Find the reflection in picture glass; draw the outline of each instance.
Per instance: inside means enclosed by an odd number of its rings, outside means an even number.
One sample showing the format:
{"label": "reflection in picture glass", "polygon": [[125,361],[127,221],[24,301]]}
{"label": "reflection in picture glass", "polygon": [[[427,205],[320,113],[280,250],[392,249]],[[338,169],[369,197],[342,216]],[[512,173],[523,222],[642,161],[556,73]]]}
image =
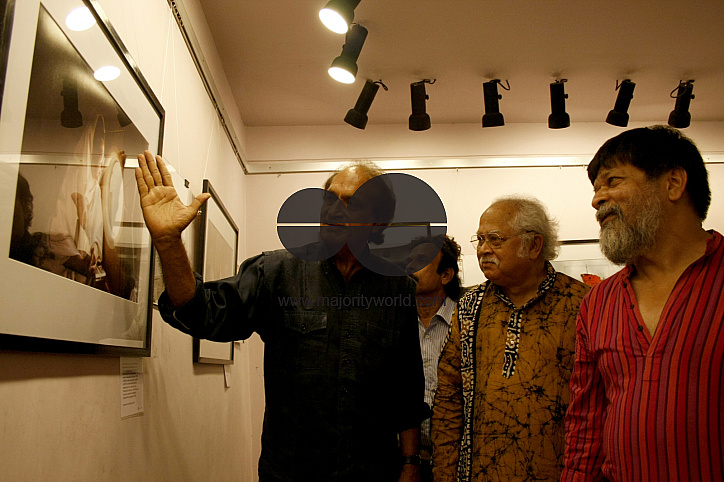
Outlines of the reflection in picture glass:
{"label": "reflection in picture glass", "polygon": [[148,148],[149,144],[101,82],[95,79],[92,70],[45,9],[41,7],[34,51],[15,201],[9,257],[43,270],[132,301],[138,301],[141,251],[147,244],[143,237],[143,222],[137,199],[133,169],[126,168],[126,151],[133,155]]}

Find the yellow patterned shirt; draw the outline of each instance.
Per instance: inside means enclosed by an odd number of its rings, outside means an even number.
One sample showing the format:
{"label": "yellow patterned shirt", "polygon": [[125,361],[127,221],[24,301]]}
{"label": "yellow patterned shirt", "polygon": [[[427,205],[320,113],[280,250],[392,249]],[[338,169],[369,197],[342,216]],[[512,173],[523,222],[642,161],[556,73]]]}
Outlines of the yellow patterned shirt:
{"label": "yellow patterned shirt", "polygon": [[557,272],[547,263],[548,275],[540,286],[536,297],[517,309],[496,285],[487,282],[472,289],[460,300],[448,339],[441,356],[438,371],[439,384],[435,399],[432,423],[433,461],[435,481],[476,481],[559,480],[563,465],[564,437],[563,418],[569,402],[569,381],[573,363],[576,317],[581,301],[590,287],[566,275]]}

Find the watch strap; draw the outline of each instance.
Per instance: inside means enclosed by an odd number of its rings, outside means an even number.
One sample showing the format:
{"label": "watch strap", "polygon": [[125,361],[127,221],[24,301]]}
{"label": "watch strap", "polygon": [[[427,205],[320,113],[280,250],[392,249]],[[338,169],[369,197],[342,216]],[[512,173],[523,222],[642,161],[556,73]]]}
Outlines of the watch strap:
{"label": "watch strap", "polygon": [[414,465],[419,466],[421,462],[421,460],[420,455],[410,455],[406,456],[402,456],[402,465]]}

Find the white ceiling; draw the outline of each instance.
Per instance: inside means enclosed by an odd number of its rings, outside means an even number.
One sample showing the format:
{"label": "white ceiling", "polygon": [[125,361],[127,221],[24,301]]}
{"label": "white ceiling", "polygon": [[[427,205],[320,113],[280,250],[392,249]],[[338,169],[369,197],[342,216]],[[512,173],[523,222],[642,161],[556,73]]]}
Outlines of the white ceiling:
{"label": "white ceiling", "polygon": [[406,124],[411,113],[409,84],[423,79],[438,79],[434,85],[427,85],[427,111],[434,125],[444,123],[480,123],[483,112],[482,83],[493,78],[508,79],[511,91],[501,90],[500,110],[508,123],[546,122],[550,111],[549,84],[558,78],[566,78],[567,110],[573,122],[603,122],[616,98],[616,82],[628,77],[637,84],[629,111],[631,122],[665,122],[676,101],[668,96],[681,80],[695,79],[691,111],[693,121],[724,121],[724,0],[689,1],[547,0],[362,0],[355,11],[355,21],[370,31],[359,58],[357,81],[351,85],[337,83],[326,72],[332,60],[340,54],[345,38],[326,29],[317,17],[326,0],[200,0],[241,115],[246,126],[344,125],[343,117],[354,105],[366,78],[384,81],[390,91],[380,89],[369,112],[369,124]]}

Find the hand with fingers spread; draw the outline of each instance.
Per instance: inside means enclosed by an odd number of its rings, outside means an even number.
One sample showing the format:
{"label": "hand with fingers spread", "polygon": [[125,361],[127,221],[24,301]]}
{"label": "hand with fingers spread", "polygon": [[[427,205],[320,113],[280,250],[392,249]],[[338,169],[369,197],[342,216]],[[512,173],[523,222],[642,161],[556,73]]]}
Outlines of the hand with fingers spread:
{"label": "hand with fingers spread", "polygon": [[156,247],[160,252],[168,248],[176,247],[180,241],[182,232],[193,220],[197,215],[199,209],[210,196],[208,193],[201,194],[194,199],[191,205],[187,206],[182,202],[173,186],[171,176],[164,162],[160,156],[154,156],[148,150],[142,155],[138,156],[139,166],[136,170],[136,177],[144,218]]}
{"label": "hand with fingers spread", "polygon": [[169,299],[174,306],[180,307],[192,298],[196,287],[196,283],[187,254],[181,239],[181,233],[192,221],[205,201],[211,196],[207,193],[199,194],[188,207],[182,202],[173,186],[171,176],[161,157],[147,151],[138,156],[139,166],[136,170],[136,177],[144,218],[161,262],[163,277]]}

